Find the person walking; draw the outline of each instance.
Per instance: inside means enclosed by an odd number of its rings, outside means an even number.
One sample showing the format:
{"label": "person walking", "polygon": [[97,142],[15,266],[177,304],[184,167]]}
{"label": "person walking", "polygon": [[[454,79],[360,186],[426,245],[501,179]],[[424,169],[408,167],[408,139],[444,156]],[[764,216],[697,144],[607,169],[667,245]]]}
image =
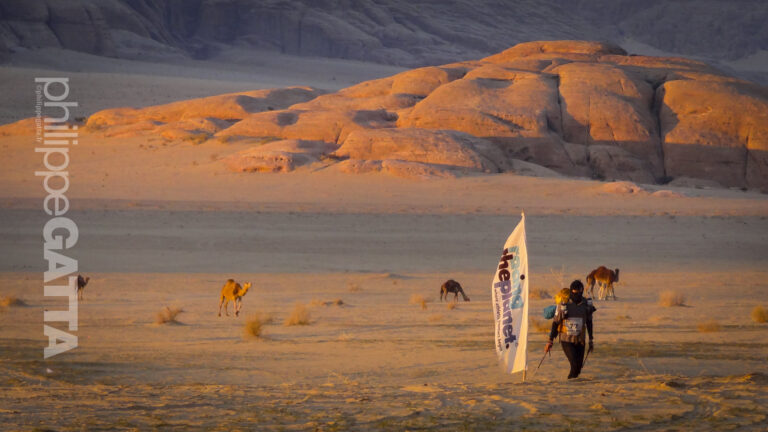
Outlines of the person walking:
{"label": "person walking", "polygon": [[545,348],[545,353],[549,353],[554,343],[554,338],[558,336],[565,354],[570,364],[570,372],[567,379],[578,378],[583,365],[586,345],[586,333],[589,337],[588,352],[592,352],[594,346],[592,313],[597,310],[593,305],[591,299],[583,297],[584,285],[580,280],[574,280],[570,286],[570,296],[567,302],[559,303],[555,312],[548,342]]}

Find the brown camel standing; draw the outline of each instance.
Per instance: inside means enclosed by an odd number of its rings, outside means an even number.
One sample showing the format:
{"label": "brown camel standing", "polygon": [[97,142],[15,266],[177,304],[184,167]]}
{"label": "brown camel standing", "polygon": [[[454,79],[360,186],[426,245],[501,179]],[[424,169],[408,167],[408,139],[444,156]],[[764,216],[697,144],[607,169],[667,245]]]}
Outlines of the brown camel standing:
{"label": "brown camel standing", "polygon": [[586,277],[586,281],[589,287],[590,296],[594,296],[594,287],[596,283],[600,283],[600,288],[598,296],[599,300],[605,300],[609,297],[616,301],[616,297],[614,291],[614,284],[619,282],[619,269],[611,270],[603,266],[601,266],[594,270]]}
{"label": "brown camel standing", "polygon": [[233,308],[236,316],[238,316],[242,306],[242,298],[247,292],[251,286],[250,282],[242,284],[242,286],[234,281],[233,279],[229,279],[224,285],[221,291],[218,316],[221,316],[221,307],[224,305],[226,315],[229,316],[228,309],[229,300],[233,302]]}

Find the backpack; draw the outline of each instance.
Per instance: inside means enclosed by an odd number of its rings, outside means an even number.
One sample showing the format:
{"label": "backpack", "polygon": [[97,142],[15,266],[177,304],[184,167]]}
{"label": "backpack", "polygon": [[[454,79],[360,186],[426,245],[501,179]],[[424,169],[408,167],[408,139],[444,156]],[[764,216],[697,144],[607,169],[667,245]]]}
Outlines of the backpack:
{"label": "backpack", "polygon": [[561,304],[567,302],[569,298],[570,294],[569,288],[562,288],[555,296],[555,305],[546,306],[543,310],[543,315],[545,319],[552,319],[556,312],[557,304]]}

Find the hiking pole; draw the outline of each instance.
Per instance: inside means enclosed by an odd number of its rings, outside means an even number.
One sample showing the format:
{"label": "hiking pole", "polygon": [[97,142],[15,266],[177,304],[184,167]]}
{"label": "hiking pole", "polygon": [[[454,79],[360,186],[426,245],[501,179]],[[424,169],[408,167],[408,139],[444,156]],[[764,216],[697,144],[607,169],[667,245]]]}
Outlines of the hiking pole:
{"label": "hiking pole", "polygon": [[534,376],[541,366],[543,362],[547,355],[548,354],[550,354],[551,357],[551,355],[550,351],[546,351],[540,362],[537,367],[534,371],[532,375],[532,377]]}
{"label": "hiking pole", "polygon": [[582,364],[582,369],[584,368],[587,362],[587,360],[591,351],[589,350],[588,350],[586,355]]}

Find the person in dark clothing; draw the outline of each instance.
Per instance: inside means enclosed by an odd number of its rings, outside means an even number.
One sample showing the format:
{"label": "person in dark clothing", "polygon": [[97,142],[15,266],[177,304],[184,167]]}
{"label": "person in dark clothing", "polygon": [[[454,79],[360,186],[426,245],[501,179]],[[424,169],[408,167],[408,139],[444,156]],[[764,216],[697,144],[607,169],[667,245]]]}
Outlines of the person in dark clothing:
{"label": "person in dark clothing", "polygon": [[570,286],[570,298],[565,302],[558,304],[555,314],[548,342],[544,350],[549,353],[553,345],[554,339],[558,335],[565,354],[570,364],[570,372],[567,379],[575,378],[579,376],[583,365],[586,341],[585,336],[588,332],[589,339],[588,352],[592,351],[594,347],[592,313],[597,310],[592,304],[591,299],[583,297],[584,286],[580,280],[574,280]]}

